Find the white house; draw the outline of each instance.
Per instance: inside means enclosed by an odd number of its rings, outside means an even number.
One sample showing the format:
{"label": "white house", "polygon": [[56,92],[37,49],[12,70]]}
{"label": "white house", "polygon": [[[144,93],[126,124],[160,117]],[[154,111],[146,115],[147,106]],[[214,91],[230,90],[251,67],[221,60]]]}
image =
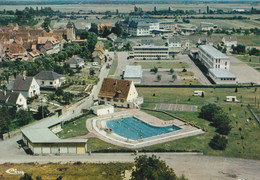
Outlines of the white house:
{"label": "white house", "polygon": [[233,44],[233,46],[237,46],[237,38],[232,36],[233,37],[224,37],[223,36],[222,41],[224,45],[224,46],[231,47]]}
{"label": "white house", "polygon": [[18,92],[22,94],[25,98],[30,97],[30,98],[35,96],[40,95],[40,87],[38,83],[37,82],[34,77],[18,76],[17,76],[14,82],[12,89],[14,92]]}
{"label": "white house", "polygon": [[181,39],[179,38],[169,38],[168,41],[168,46],[174,48],[181,48]]}
{"label": "white house", "polygon": [[65,80],[65,78],[61,75],[55,72],[51,71],[43,71],[39,73],[35,76],[35,78],[37,82],[40,86],[41,87],[45,87],[56,88],[60,87]]}
{"label": "white house", "polygon": [[18,111],[19,109],[23,109],[26,110],[27,108],[27,99],[21,94],[23,93],[17,92],[13,92],[7,91],[9,92],[3,91],[5,92],[0,92],[0,104],[4,104],[8,106],[15,107],[17,107]]}
{"label": "white house", "polygon": [[226,102],[240,102],[237,98],[236,96],[226,96]]}
{"label": "white house", "polygon": [[114,112],[114,106],[110,105],[97,105],[99,106],[95,106],[91,107],[91,109],[95,115],[96,114],[98,116],[100,116],[108,114],[113,114]]}
{"label": "white house", "polygon": [[108,104],[119,107],[133,108],[137,108],[143,103],[143,99],[142,97],[138,97],[138,94],[133,82],[128,80],[105,78],[103,81],[100,91],[98,96],[99,104],[103,105],[103,104],[107,105]]}
{"label": "white house", "polygon": [[84,67],[85,64],[84,59],[77,57],[79,56],[76,56],[72,57],[68,62],[67,60],[66,64],[69,64],[70,67],[74,69],[78,67],[80,68]]}
{"label": "white house", "polygon": [[201,22],[198,28],[199,31],[208,31],[213,30],[216,25],[215,25],[212,23],[205,22]]}

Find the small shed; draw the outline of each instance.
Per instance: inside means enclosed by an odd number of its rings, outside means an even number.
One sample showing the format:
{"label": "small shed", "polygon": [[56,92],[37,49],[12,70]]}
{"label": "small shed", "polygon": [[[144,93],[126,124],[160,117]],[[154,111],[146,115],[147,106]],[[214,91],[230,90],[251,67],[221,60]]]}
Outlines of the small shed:
{"label": "small shed", "polygon": [[114,106],[110,105],[97,105],[99,106],[95,106],[91,107],[91,109],[95,115],[96,114],[98,116],[100,116],[108,114],[113,114],[114,112]]}

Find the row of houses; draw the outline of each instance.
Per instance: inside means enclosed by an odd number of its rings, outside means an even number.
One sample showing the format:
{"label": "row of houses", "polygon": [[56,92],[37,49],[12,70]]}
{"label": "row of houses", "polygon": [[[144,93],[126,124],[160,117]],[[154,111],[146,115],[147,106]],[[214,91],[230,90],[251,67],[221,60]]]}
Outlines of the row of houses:
{"label": "row of houses", "polygon": [[29,60],[44,54],[49,54],[58,53],[62,48],[64,43],[68,40],[75,40],[75,28],[73,24],[69,21],[65,29],[56,29],[49,31],[51,32],[47,32],[42,28],[36,28],[20,26],[17,24],[9,24],[8,26],[0,27],[0,61],[5,61],[17,59],[25,60]]}
{"label": "row of houses", "polygon": [[27,109],[27,98],[32,98],[40,95],[40,88],[55,88],[60,87],[65,80],[65,78],[61,75],[51,71],[42,71],[35,76],[33,77],[21,76],[17,76],[14,81],[12,85],[9,87],[9,91],[6,91],[0,92],[0,103],[9,106],[14,106],[18,108],[19,109]]}

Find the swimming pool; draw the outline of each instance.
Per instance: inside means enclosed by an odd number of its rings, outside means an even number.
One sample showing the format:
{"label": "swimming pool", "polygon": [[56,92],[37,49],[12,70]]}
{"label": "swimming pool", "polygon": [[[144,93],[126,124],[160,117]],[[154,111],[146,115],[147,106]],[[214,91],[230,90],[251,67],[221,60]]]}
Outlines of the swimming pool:
{"label": "swimming pool", "polygon": [[107,121],[106,123],[107,127],[113,130],[117,135],[122,136],[129,139],[136,140],[147,138],[159,135],[170,133],[178,130],[182,128],[180,128],[174,125],[162,127],[153,126],[148,124],[133,116],[132,117],[128,117],[112,120]]}

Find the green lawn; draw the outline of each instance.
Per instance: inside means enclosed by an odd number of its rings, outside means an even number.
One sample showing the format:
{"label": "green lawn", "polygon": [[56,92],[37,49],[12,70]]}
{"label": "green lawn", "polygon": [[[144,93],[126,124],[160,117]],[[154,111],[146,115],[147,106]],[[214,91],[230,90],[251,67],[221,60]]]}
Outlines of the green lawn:
{"label": "green lawn", "polygon": [[179,62],[132,62],[134,63],[130,63],[130,65],[141,65],[143,69],[150,69],[155,67],[159,68],[168,69],[172,68],[176,69],[187,68],[189,67],[187,63]]}
{"label": "green lawn", "polygon": [[4,172],[8,169],[12,168],[17,169],[24,172],[32,175],[32,179],[36,179],[37,176],[40,176],[43,180],[48,179],[52,180],[57,179],[61,176],[63,180],[88,180],[96,179],[101,180],[122,179],[122,175],[123,171],[127,170],[131,170],[134,165],[133,163],[102,163],[98,164],[90,163],[79,163],[75,164],[69,163],[57,163],[41,164],[37,163],[17,164],[8,163],[0,165],[0,173],[3,179],[18,180],[23,176],[21,175],[10,175]]}
{"label": "green lawn", "polygon": [[110,66],[109,76],[115,75],[118,64],[118,56],[116,55],[113,60],[111,67]]}
{"label": "green lawn", "polygon": [[[186,120],[194,123],[207,131],[203,134],[185,138],[165,143],[159,144],[144,148],[144,150],[148,150],[153,151],[153,150],[162,149],[174,151],[198,151],[208,155],[215,155],[231,157],[236,157],[256,159],[260,159],[260,144],[258,143],[260,138],[260,129],[259,124],[255,121],[245,105],[249,103],[254,105],[254,98],[260,99],[260,94],[254,92],[254,88],[239,88],[237,93],[234,92],[235,89],[221,88],[212,89],[214,88],[173,88],[137,88],[140,95],[144,96],[144,102],[143,107],[154,108],[157,103],[170,103],[175,104],[177,99],[177,103],[182,104],[198,105],[199,109],[204,105],[210,103],[216,103],[224,109],[224,111],[228,113],[232,121],[232,129],[228,137],[229,142],[226,150],[222,151],[212,150],[208,144],[214,135],[215,134],[215,128],[211,126],[209,122],[200,118],[198,118],[199,112],[180,112],[168,111],[171,113]],[[236,95],[243,103],[228,103],[224,102],[226,95]],[[192,96],[194,90],[201,90],[205,91],[205,96],[204,98]],[[161,114],[146,112],[159,117]],[[242,142],[241,136],[246,137]],[[245,121],[250,118],[252,118],[249,122]],[[242,132],[238,131],[241,126]],[[155,92],[156,96],[152,96]]]}
{"label": "green lawn", "polygon": [[89,150],[92,152],[102,151],[111,150],[130,150],[127,148],[125,148],[111,144],[103,141],[97,138],[90,138],[87,143],[88,147],[88,151]]}
{"label": "green lawn", "polygon": [[64,124],[64,129],[60,132],[57,134],[60,138],[65,139],[74,137],[81,136],[88,134],[88,131],[86,127],[86,120],[95,116],[96,115],[90,114],[87,115],[82,117],[74,121],[72,121],[66,124]]}
{"label": "green lawn", "polygon": [[178,72],[178,75],[182,77],[187,77],[194,76],[194,73],[189,71],[185,72]]}

